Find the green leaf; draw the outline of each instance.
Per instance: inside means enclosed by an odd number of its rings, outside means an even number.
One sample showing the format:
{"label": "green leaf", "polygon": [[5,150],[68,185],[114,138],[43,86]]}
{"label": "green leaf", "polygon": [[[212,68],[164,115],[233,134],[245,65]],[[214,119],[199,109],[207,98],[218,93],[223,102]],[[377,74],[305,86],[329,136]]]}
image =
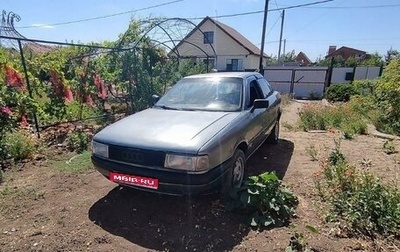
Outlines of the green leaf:
{"label": "green leaf", "polygon": [[318,233],[318,231],[315,227],[310,225],[306,225],[306,227],[305,225],[306,229],[310,231],[311,233],[316,234]]}
{"label": "green leaf", "polygon": [[279,180],[276,174],[274,173],[276,172],[266,172],[258,176],[262,179],[262,180],[264,183],[270,181],[277,181]]}
{"label": "green leaf", "polygon": [[261,216],[259,221],[262,226],[266,227],[270,226],[274,224],[274,222],[273,218],[269,215],[268,216],[264,215],[262,217]]}
{"label": "green leaf", "polygon": [[258,214],[253,214],[253,216],[251,218],[250,226],[255,227],[259,225],[259,218]]}

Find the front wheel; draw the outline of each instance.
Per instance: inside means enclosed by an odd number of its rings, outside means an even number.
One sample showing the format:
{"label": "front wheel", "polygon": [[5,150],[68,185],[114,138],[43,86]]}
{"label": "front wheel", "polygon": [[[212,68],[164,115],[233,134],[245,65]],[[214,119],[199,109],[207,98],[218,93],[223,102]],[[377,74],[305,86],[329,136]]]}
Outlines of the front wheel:
{"label": "front wheel", "polygon": [[228,172],[228,176],[227,177],[224,185],[223,186],[222,192],[224,195],[228,195],[232,189],[236,189],[240,188],[243,182],[245,174],[246,160],[244,153],[242,150],[238,149],[239,150],[236,150],[233,157],[231,166]]}
{"label": "front wheel", "polygon": [[280,126],[279,120],[277,120],[274,127],[271,132],[266,141],[268,143],[273,144],[277,144],[279,140]]}

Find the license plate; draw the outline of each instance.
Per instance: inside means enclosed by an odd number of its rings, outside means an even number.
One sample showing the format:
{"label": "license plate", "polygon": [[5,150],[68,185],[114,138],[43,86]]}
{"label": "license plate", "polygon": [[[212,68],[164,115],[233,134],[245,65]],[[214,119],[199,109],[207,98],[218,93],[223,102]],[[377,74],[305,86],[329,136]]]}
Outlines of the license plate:
{"label": "license plate", "polygon": [[143,177],[132,175],[122,174],[118,173],[110,172],[109,176],[110,180],[116,183],[120,183],[125,184],[132,185],[149,188],[153,189],[157,189],[158,187],[158,179]]}

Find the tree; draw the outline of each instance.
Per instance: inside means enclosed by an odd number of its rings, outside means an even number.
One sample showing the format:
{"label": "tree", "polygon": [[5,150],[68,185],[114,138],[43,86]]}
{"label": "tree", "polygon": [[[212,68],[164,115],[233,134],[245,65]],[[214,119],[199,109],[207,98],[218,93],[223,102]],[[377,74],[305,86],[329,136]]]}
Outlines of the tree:
{"label": "tree", "polygon": [[389,63],[386,67],[381,77],[378,82],[375,95],[379,109],[385,113],[384,117],[380,119],[386,122],[384,124],[388,124],[393,131],[398,134],[400,133],[400,70],[400,57],[396,57],[391,59]]}
{"label": "tree", "polygon": [[385,56],[385,59],[386,63],[389,63],[391,59],[399,56],[400,55],[399,51],[395,50],[391,48],[387,51],[387,52]]}

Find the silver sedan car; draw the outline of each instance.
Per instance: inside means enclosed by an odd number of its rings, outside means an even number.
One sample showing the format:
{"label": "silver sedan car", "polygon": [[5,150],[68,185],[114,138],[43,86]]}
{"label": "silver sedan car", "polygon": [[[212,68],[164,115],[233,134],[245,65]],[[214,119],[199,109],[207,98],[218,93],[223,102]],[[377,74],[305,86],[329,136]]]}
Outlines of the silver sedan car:
{"label": "silver sedan car", "polygon": [[117,184],[161,193],[179,195],[203,193],[218,190],[224,193],[241,186],[246,172],[246,161],[264,142],[277,143],[279,136],[279,120],[281,115],[280,94],[272,89],[264,77],[258,73],[240,72],[226,72],[195,75],[186,77],[179,81],[150,108],[127,117],[105,128],[94,136],[92,161],[96,169],[107,178]]}

